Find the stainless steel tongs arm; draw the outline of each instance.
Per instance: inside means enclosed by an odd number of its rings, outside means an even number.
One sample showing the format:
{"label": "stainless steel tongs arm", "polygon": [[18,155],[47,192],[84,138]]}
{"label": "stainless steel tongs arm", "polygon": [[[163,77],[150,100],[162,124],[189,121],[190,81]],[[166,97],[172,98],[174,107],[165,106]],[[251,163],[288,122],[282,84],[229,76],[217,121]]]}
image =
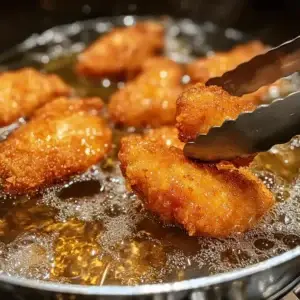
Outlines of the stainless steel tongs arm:
{"label": "stainless steel tongs arm", "polygon": [[271,84],[280,78],[288,76],[300,70],[300,35],[292,40],[286,42],[264,53],[253,58],[247,62],[241,64],[233,70],[227,72],[220,77],[212,78],[207,81],[206,85],[215,85],[220,86],[229,93],[236,96],[241,96],[245,94],[251,93],[263,86]]}
{"label": "stainless steel tongs arm", "polygon": [[259,107],[252,113],[243,113],[235,120],[226,120],[221,127],[215,127],[211,128],[207,135],[199,135],[195,141],[187,143],[184,148],[184,152],[186,156],[204,161],[217,161],[222,159],[229,160],[239,156],[246,156],[254,153],[267,151],[274,145],[288,142],[291,138],[300,133],[300,92],[296,92],[283,99],[279,99],[268,105],[263,105]]}
{"label": "stainless steel tongs arm", "polygon": [[[294,136],[300,133],[300,92],[296,92],[283,99],[279,99],[271,104],[258,107],[255,111],[242,113],[236,120],[226,120],[221,127],[212,127],[206,135],[198,135],[196,139],[192,142],[187,143],[184,148],[184,152],[186,156],[204,161],[208,161],[229,160],[239,156],[246,156],[258,152],[268,151],[272,146],[287,142]],[[255,57],[249,61],[240,65],[235,69],[226,73],[222,76],[208,80],[207,85],[216,85],[220,86],[232,95],[239,96],[256,91],[259,88],[265,85],[270,84],[279,79],[300,71],[300,35],[294,39],[283,44],[261,55]]]}

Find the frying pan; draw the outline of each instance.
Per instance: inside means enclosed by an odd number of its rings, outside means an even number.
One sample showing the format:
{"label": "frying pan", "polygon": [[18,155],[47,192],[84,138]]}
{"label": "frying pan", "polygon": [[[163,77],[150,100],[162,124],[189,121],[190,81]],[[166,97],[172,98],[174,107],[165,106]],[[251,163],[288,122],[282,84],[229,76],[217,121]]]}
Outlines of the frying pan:
{"label": "frying pan", "polygon": [[[277,299],[295,287],[300,281],[300,246],[294,249],[255,265],[238,270],[215,275],[169,283],[133,286],[88,286],[47,282],[21,278],[0,274],[1,299],[36,299],[173,299],[258,299],[262,298]],[[146,5],[143,1],[128,2],[124,1],[116,1],[99,5],[98,1],[77,1],[74,5],[73,1],[41,1],[39,6],[32,2],[28,1],[28,7],[22,4],[19,13],[32,17],[32,22],[17,33],[3,40],[3,47],[7,47],[14,43],[18,42],[33,32],[41,31],[54,25],[85,18],[103,15],[116,15],[128,13],[145,14],[168,14],[176,16],[182,15],[203,21],[208,18],[226,27],[237,25],[246,28],[250,32],[260,32],[263,39],[269,38],[275,43],[280,39],[290,38],[293,26],[288,28],[285,34],[271,37],[268,33],[271,27],[247,28],[246,23],[241,21],[241,16],[247,16],[249,24],[256,17],[247,15],[247,11],[251,10],[258,3],[254,1],[247,5],[244,1],[215,1],[209,4],[204,1],[160,1],[159,5],[154,3]],[[16,17],[9,22],[18,20],[18,10],[7,5],[6,13],[11,12]],[[13,67],[14,60],[10,60],[12,53],[7,56],[2,56],[3,61],[9,60]],[[271,23],[269,15],[269,26],[273,26],[276,20]],[[263,9],[258,8],[259,13],[263,13]],[[14,51],[18,51],[22,48],[16,47]],[[14,5],[18,5],[15,0]],[[66,11],[71,11],[67,15]]]}

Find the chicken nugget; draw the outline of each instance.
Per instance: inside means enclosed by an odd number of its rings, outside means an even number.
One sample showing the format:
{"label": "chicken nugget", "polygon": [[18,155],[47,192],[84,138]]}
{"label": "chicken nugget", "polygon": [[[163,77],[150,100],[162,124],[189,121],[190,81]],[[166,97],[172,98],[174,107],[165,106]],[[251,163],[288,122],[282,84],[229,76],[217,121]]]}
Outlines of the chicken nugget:
{"label": "chicken nugget", "polygon": [[119,154],[122,172],[129,186],[145,203],[146,208],[158,215],[165,222],[177,223],[183,226],[190,235],[218,237],[225,237],[235,233],[242,233],[252,228],[259,220],[274,204],[274,197],[258,178],[245,168],[238,169],[232,166],[219,164],[198,164],[185,158],[181,149],[164,146],[154,141],[150,138],[138,136],[130,136],[122,139],[121,148]]}
{"label": "chicken nugget", "polygon": [[183,89],[181,84],[181,80],[183,73],[181,66],[167,58],[157,58],[148,60],[145,64],[143,72],[134,80],[127,83],[124,88],[120,89],[111,96],[108,108],[112,120],[117,124],[122,126],[145,127],[159,127],[159,126],[175,124],[176,106],[176,101]]}
{"label": "chicken nugget", "polygon": [[84,75],[97,76],[131,77],[140,71],[141,67],[145,60],[161,51],[164,45],[164,29],[161,24],[153,22],[144,22],[128,27],[115,29],[98,39],[81,54],[79,55],[76,68],[77,72]]}
{"label": "chicken nugget", "polygon": [[5,192],[12,194],[23,194],[29,192],[34,192],[38,189],[63,180],[72,175],[86,171],[92,165],[100,161],[110,149],[111,143],[111,131],[106,125],[104,120],[95,114],[102,106],[102,102],[99,98],[76,99],[58,98],[36,112],[32,119],[26,124],[20,127],[8,137],[5,141],[0,144],[0,184]]}
{"label": "chicken nugget", "polygon": [[43,74],[31,68],[25,68],[15,71],[11,71],[0,74],[0,127],[8,125],[12,123],[21,117],[27,117],[31,115],[34,110],[58,96],[65,96],[71,94],[71,88],[62,81],[57,75],[51,74]]}
{"label": "chicken nugget", "polygon": [[198,59],[193,62],[187,66],[187,72],[190,77],[192,82],[205,82],[210,78],[222,76],[226,72],[235,68],[240,64],[249,60],[255,56],[260,54],[266,51],[268,47],[264,45],[259,41],[251,41],[251,42],[234,47],[233,49],[227,52],[218,52],[214,55],[207,57]]}
{"label": "chicken nugget", "polygon": [[236,119],[241,112],[252,111],[257,107],[257,104],[252,101],[252,99],[232,96],[220,87],[216,86],[206,86],[202,83],[198,83],[181,94],[177,101],[177,105],[176,126],[179,131],[179,137],[181,141],[187,142],[195,139],[198,134],[206,134],[210,128],[214,126],[220,126],[227,119]]}

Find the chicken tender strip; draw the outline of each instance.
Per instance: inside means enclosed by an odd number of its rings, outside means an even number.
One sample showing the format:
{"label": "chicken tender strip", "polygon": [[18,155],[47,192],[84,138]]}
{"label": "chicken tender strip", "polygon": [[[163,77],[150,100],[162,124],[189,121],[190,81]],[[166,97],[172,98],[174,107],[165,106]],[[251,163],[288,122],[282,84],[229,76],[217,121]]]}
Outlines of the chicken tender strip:
{"label": "chicken tender strip", "polygon": [[166,58],[153,58],[147,61],[143,68],[144,71],[134,80],[127,83],[124,87],[113,94],[109,103],[109,112],[112,119],[116,124],[123,126],[130,126],[142,128],[145,127],[158,127],[164,125],[171,125],[175,124],[176,106],[176,101],[178,97],[183,90],[181,83],[183,72],[180,66],[174,62]]}
{"label": "chicken tender strip", "polygon": [[198,134],[206,134],[212,126],[220,126],[227,119],[236,119],[241,112],[252,111],[258,106],[250,100],[252,99],[232,96],[220,87],[216,86],[206,86],[202,83],[198,83],[189,89],[183,92],[177,101],[177,107],[176,126],[179,132],[179,139],[184,142],[186,142],[194,140]]}
{"label": "chicken tender strip", "polygon": [[28,117],[32,114],[34,110],[58,96],[68,96],[71,92],[71,88],[61,80],[58,76],[51,74],[43,74],[31,68],[26,68],[16,71],[5,72],[0,75],[0,127],[8,125],[14,122],[21,117]]}
{"label": "chicken tender strip", "polygon": [[182,151],[175,147],[165,147],[149,138],[138,136],[130,136],[123,138],[119,155],[122,172],[127,181],[128,185],[145,203],[146,208],[158,215],[162,221],[181,224],[190,235],[217,237],[226,237],[235,233],[241,233],[251,229],[272,206],[275,202],[271,193],[261,181],[245,168],[238,169],[229,164],[225,167],[221,164],[197,164],[185,158]]}
{"label": "chicken tender strip", "polygon": [[104,120],[97,115],[103,104],[101,100],[97,98],[77,99],[69,99],[61,97],[56,99],[37,111],[33,117],[29,122],[12,133],[4,142],[0,143],[0,184],[4,191],[11,194],[24,194],[30,192],[34,192],[38,189],[66,179],[72,175],[86,171],[92,165],[100,161],[110,149],[111,145],[111,131],[107,126]]}
{"label": "chicken tender strip", "polygon": [[114,29],[109,33],[101,37],[97,40],[81,54],[79,55],[76,69],[78,73],[90,76],[100,76],[131,77],[140,71],[141,67],[145,60],[161,51],[164,45],[164,29],[161,24],[153,22],[143,22],[130,27],[120,28]]}
{"label": "chicken tender strip", "polygon": [[227,52],[217,52],[216,54],[209,57],[201,58],[196,60],[187,66],[187,70],[188,74],[191,78],[191,82],[201,82],[205,83],[210,78],[222,76],[226,72],[235,68],[240,64],[245,62],[249,60],[255,56],[263,53],[267,51],[268,47],[264,45],[259,41],[252,41],[245,44],[239,45],[235,47],[231,50]]}

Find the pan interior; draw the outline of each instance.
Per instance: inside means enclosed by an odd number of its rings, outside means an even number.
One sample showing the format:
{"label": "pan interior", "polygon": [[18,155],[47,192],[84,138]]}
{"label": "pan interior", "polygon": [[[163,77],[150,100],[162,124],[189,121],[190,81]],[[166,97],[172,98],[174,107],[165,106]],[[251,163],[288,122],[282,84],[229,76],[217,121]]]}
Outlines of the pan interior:
{"label": "pan interior", "polygon": [[[131,127],[124,130],[114,129],[114,149],[109,157],[102,163],[93,167],[83,175],[74,177],[69,182],[49,188],[41,195],[29,198],[28,196],[12,198],[0,193],[0,272],[14,276],[70,283],[90,285],[103,285],[112,284],[131,285],[147,283],[169,282],[214,274],[244,267],[277,255],[300,245],[300,211],[299,207],[300,181],[298,174],[300,163],[300,138],[296,137],[288,144],[275,147],[269,152],[258,155],[254,165],[254,171],[276,195],[277,204],[255,229],[243,235],[222,239],[188,237],[183,230],[175,226],[163,224],[152,215],[145,211],[140,200],[126,190],[116,159],[120,137],[134,132]],[[55,72],[76,88],[78,95],[83,96],[98,95],[107,101],[111,93],[124,84],[104,78],[94,81],[76,77],[73,72],[74,63],[78,52],[100,35],[117,25],[130,26],[138,20],[132,16],[115,18],[93,20],[56,27],[40,35],[33,36],[16,48],[0,57],[2,70],[29,66],[33,66],[48,72]],[[225,50],[248,39],[243,34],[231,29],[222,30],[210,23],[198,25],[189,20],[173,20],[168,18],[161,21],[167,26],[166,45],[166,55],[182,63],[187,63],[196,56],[209,54],[213,51]],[[7,128],[0,129],[2,139],[19,124],[14,124]],[[296,77],[290,79],[292,88],[297,90],[298,84]],[[277,97],[279,91],[272,89],[270,93],[270,99]]]}

